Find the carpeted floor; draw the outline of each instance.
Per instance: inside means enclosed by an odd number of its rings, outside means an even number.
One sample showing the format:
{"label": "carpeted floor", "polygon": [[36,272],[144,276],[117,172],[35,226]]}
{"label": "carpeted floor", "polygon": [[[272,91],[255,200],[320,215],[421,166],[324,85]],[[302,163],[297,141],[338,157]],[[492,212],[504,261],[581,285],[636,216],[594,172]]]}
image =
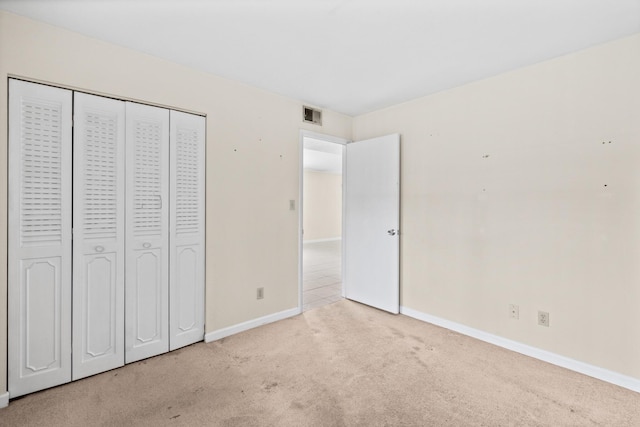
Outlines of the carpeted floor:
{"label": "carpeted floor", "polygon": [[255,329],[209,344],[201,343],[82,380],[11,401],[9,407],[0,410],[0,426],[170,425],[251,426],[640,426],[640,394],[517,354],[401,315],[395,316],[352,302],[344,300],[289,319]]}

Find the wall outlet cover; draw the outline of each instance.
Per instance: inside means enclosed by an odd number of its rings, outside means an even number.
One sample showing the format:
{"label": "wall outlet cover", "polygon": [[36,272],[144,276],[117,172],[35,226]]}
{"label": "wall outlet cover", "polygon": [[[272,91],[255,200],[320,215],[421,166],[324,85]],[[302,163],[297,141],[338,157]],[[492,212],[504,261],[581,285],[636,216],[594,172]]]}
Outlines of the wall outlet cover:
{"label": "wall outlet cover", "polygon": [[513,319],[519,319],[519,306],[515,304],[509,304],[509,317]]}
{"label": "wall outlet cover", "polygon": [[547,312],[542,311],[538,311],[538,324],[542,326],[549,327],[549,313]]}

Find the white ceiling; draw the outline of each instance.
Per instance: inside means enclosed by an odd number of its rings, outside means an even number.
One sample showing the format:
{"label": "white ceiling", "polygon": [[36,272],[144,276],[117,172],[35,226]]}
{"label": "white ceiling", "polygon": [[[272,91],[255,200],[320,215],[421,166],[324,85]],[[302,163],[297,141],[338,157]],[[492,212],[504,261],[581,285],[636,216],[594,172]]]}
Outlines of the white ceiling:
{"label": "white ceiling", "polygon": [[288,96],[313,105],[354,116],[565,54],[640,31],[640,0],[180,0],[0,0],[0,8],[225,77]]}
{"label": "white ceiling", "polygon": [[305,149],[303,158],[304,162],[304,170],[309,171],[320,172],[341,175],[342,173],[342,156],[323,152]]}
{"label": "white ceiling", "polygon": [[342,163],[343,145],[315,139],[310,137],[304,137],[303,166],[304,170],[329,173],[342,175]]}

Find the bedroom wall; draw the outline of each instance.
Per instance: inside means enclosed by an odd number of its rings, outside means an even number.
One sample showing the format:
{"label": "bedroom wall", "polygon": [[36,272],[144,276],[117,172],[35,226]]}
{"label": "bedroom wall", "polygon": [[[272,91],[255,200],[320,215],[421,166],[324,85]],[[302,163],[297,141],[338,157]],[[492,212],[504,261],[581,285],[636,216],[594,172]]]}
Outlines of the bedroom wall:
{"label": "bedroom wall", "polygon": [[327,239],[339,239],[342,235],[342,176],[338,174],[322,172],[309,171],[305,171],[303,183],[304,190],[303,209],[303,224],[304,234],[303,239],[307,241]]}
{"label": "bedroom wall", "polygon": [[[401,306],[640,379],[640,102],[640,34],[355,118],[353,136],[358,140],[399,131],[402,138],[402,220]],[[550,312],[550,327],[537,325],[537,310]],[[519,304],[520,320],[509,319],[508,304]]]}

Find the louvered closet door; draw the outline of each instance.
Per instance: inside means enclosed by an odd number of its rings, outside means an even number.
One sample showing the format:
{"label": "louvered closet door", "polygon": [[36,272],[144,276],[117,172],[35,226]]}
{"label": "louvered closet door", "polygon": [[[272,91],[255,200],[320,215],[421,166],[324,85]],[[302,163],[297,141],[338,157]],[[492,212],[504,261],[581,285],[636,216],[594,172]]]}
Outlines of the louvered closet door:
{"label": "louvered closet door", "polygon": [[205,117],[179,112],[171,111],[171,135],[170,140],[171,158],[170,252],[170,349],[173,350],[203,340],[204,335],[204,208],[205,194],[204,190],[205,176]]}
{"label": "louvered closet door", "polygon": [[73,380],[78,379],[124,365],[124,276],[125,162],[125,102],[76,92],[74,96],[74,190],[73,290]]}
{"label": "louvered closet door", "polygon": [[9,86],[9,214],[8,241],[9,256],[8,275],[8,369],[9,391],[11,398],[70,381],[71,377],[71,141],[72,91],[10,79]]}
{"label": "louvered closet door", "polygon": [[126,168],[126,243],[125,318],[126,364],[168,351],[169,347],[168,288],[168,260],[169,255],[168,238],[169,200],[168,196],[169,182],[169,110],[126,102]]}

